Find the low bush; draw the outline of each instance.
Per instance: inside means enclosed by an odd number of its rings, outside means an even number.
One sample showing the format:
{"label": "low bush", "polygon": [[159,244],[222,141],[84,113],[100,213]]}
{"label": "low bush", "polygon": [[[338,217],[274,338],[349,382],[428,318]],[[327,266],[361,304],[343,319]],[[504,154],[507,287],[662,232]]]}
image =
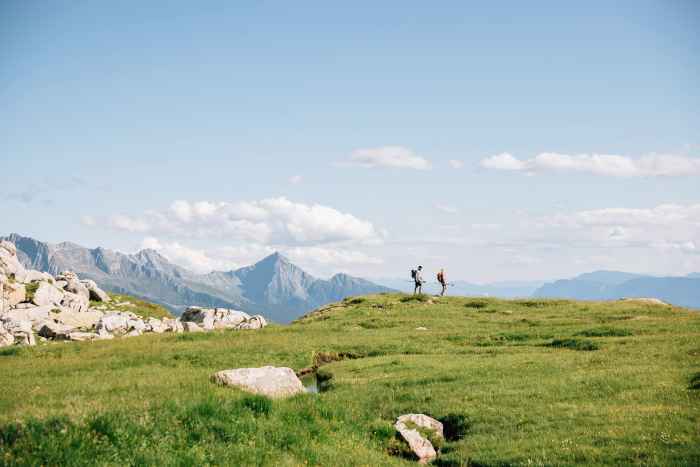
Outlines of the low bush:
{"label": "low bush", "polygon": [[580,351],[591,351],[598,350],[599,346],[595,343],[593,341],[580,339],[555,339],[550,342],[545,346],[556,348],[563,348],[575,350]]}

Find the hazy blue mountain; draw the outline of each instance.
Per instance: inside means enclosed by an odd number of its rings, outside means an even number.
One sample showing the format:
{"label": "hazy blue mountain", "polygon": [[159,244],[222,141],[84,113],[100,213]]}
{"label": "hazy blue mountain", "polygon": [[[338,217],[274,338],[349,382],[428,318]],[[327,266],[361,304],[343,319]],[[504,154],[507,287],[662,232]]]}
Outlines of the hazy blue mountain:
{"label": "hazy blue mountain", "polygon": [[[507,281],[482,284],[476,284],[463,281],[449,281],[449,275],[448,280],[450,284],[447,293],[451,295],[476,296],[489,296],[506,298],[527,297],[531,296],[543,283],[543,281]],[[410,278],[406,279],[392,279],[375,279],[374,281],[382,285],[406,292],[413,292],[414,286],[414,282]],[[441,288],[436,281],[424,274],[424,278],[428,281],[423,287],[424,292],[433,294],[439,292]]]}
{"label": "hazy blue mountain", "polygon": [[638,297],[653,297],[675,305],[698,308],[700,304],[700,274],[694,273],[684,277],[657,277],[613,271],[598,271],[580,275],[571,279],[561,280],[545,284],[533,294],[537,297],[568,298],[586,300],[607,300]]}
{"label": "hazy blue mountain", "polygon": [[177,314],[190,305],[231,307],[252,313],[260,313],[276,322],[288,322],[321,305],[353,295],[384,292],[391,289],[340,273],[328,280],[318,279],[310,275],[278,253],[268,256],[257,263],[234,271],[216,272],[200,275],[173,264],[154,250],[143,250],[134,254],[125,254],[101,248],[90,249],[71,243],[50,244],[15,234],[2,238],[12,241],[17,246],[19,259],[27,267],[56,274],[61,271],[72,270],[82,277],[95,280],[104,289],[115,292],[130,294],[165,305]]}

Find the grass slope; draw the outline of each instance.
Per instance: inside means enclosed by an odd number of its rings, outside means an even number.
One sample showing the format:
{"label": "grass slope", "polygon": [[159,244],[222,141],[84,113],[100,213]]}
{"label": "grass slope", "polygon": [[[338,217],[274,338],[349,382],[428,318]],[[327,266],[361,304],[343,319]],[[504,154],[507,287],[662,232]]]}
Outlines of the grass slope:
{"label": "grass slope", "polygon": [[[447,434],[438,465],[506,466],[511,465],[699,465],[700,456],[700,314],[679,308],[640,304],[534,300],[512,301],[461,298],[419,299],[396,294],[355,298],[327,307],[289,326],[271,326],[260,331],[223,331],[206,334],[152,335],[120,340],[49,345],[0,353],[0,465],[410,465],[394,435],[393,422],[398,415],[414,411],[429,414],[445,422]],[[269,365],[302,368],[320,364],[326,392],[273,401],[211,384],[208,377],[217,369]]]}
{"label": "grass slope", "polygon": [[133,296],[123,294],[109,293],[112,302],[104,303],[95,301],[91,301],[90,305],[93,309],[102,307],[112,311],[126,311],[134,313],[145,319],[151,317],[160,319],[173,317],[169,311],[163,306],[140,299]]}

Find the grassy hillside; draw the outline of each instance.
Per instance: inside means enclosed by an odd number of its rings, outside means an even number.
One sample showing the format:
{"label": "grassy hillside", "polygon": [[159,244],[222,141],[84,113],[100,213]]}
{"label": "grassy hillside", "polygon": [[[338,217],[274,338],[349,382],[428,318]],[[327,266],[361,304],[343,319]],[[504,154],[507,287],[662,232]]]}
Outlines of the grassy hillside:
{"label": "grassy hillside", "polygon": [[[418,299],[398,294],[355,298],[332,306],[288,326],[272,326],[259,331],[224,331],[207,334],[153,335],[104,342],[57,344],[1,352],[0,366],[0,463],[8,465],[128,465],[413,465],[399,456],[392,423],[399,414],[421,411],[444,421],[448,437],[437,464],[482,466],[602,464],[699,465],[700,456],[700,314],[677,308],[631,303],[604,303],[535,300],[507,301],[462,298]],[[211,384],[208,377],[216,370],[273,364],[298,369],[327,361],[321,370],[327,391],[275,402]]]}
{"label": "grassy hillside", "polygon": [[123,294],[108,293],[112,301],[108,303],[95,302],[91,302],[90,306],[95,308],[104,307],[109,310],[122,311],[126,311],[134,313],[144,318],[152,317],[161,319],[164,318],[173,318],[171,314],[164,306],[146,301],[132,296]]}

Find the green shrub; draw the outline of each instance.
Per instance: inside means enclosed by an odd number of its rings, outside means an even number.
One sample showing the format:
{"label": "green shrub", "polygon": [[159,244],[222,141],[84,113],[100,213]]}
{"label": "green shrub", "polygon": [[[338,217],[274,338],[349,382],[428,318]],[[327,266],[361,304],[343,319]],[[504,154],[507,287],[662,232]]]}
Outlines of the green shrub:
{"label": "green shrub", "polygon": [[700,372],[697,372],[691,377],[689,385],[689,389],[694,390],[699,390],[700,388]]}
{"label": "green shrub", "polygon": [[413,302],[426,302],[428,301],[430,297],[426,294],[422,294],[404,295],[404,296],[400,298],[400,302],[406,303]]}
{"label": "green shrub", "polygon": [[545,346],[556,348],[565,348],[580,351],[591,351],[598,350],[599,346],[595,343],[593,341],[580,339],[555,339],[550,342]]}
{"label": "green shrub", "polygon": [[25,301],[29,302],[33,300],[35,294],[39,287],[39,282],[32,282],[30,283],[25,285],[26,297]]}
{"label": "green shrub", "polygon": [[468,302],[463,305],[468,308],[478,309],[482,309],[487,307],[489,302],[477,300],[473,300]]}
{"label": "green shrub", "polygon": [[610,327],[604,327],[600,328],[596,328],[584,330],[579,332],[575,334],[576,336],[593,337],[619,337],[630,336],[634,334],[630,331],[625,329],[614,328]]}

